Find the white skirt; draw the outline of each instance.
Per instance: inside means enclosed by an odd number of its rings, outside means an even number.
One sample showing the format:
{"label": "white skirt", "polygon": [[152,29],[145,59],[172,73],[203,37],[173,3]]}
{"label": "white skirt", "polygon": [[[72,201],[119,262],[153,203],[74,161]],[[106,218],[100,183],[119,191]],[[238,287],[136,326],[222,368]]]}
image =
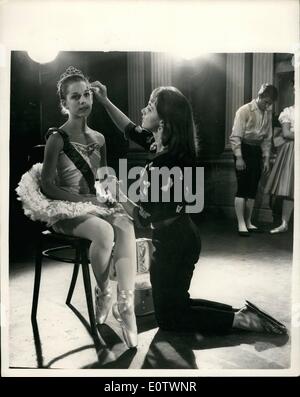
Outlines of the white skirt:
{"label": "white skirt", "polygon": [[16,189],[18,197],[22,204],[25,215],[29,217],[31,220],[45,222],[48,227],[52,226],[58,221],[64,219],[70,219],[91,213],[95,214],[102,218],[105,218],[116,213],[125,213],[122,205],[117,203],[113,207],[109,207],[105,204],[99,202],[99,206],[95,205],[90,202],[73,202],[61,200],[53,200],[46,197],[40,190],[41,181],[42,163],[37,163],[27,172],[22,177]]}

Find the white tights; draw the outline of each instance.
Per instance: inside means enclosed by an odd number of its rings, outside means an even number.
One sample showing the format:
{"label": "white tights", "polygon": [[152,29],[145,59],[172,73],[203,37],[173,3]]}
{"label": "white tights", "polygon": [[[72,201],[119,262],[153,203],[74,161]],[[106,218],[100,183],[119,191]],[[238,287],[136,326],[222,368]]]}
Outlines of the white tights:
{"label": "white tights", "polygon": [[82,216],[72,219],[61,220],[54,225],[53,229],[57,232],[69,235],[85,238],[91,241],[89,255],[94,274],[98,285],[102,292],[108,287],[109,267],[112,251],[113,244],[115,239],[114,256],[114,261],[116,269],[119,290],[134,290],[135,277],[136,271],[136,248],[134,228],[131,220],[126,216],[121,214],[117,214],[105,220],[93,215]]}
{"label": "white tights", "polygon": [[240,197],[235,197],[235,210],[238,223],[238,230],[241,231],[248,231],[246,230],[251,229],[255,228],[251,221],[254,206],[255,200],[253,199],[247,199]]}

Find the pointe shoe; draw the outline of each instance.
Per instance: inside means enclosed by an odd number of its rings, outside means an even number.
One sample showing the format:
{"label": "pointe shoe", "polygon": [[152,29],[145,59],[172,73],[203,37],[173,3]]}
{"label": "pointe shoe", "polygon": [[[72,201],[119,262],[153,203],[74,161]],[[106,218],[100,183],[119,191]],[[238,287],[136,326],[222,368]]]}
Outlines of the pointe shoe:
{"label": "pointe shoe", "polygon": [[270,231],[271,234],[275,234],[287,232],[288,228],[289,227],[285,224],[281,224],[280,226],[271,230]]}
{"label": "pointe shoe", "polygon": [[137,331],[130,330],[124,321],[122,317],[127,311],[132,310],[132,314],[135,318],[134,310],[133,297],[133,291],[127,290],[127,291],[123,290],[118,293],[118,302],[113,305],[112,313],[115,318],[119,323],[121,327],[124,340],[126,344],[129,348],[134,348],[138,345]]}
{"label": "pointe shoe", "polygon": [[107,288],[105,291],[101,291],[99,287],[97,285],[95,288],[95,311],[96,323],[101,324],[103,324],[106,320],[111,308],[112,304],[112,295],[111,288]]}

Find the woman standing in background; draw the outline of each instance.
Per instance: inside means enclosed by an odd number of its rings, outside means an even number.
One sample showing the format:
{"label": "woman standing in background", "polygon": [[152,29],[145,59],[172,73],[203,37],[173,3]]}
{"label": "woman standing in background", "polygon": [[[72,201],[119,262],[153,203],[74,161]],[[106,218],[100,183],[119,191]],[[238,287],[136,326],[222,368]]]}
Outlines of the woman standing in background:
{"label": "woman standing in background", "polygon": [[265,188],[265,193],[278,197],[283,197],[282,216],[282,223],[277,227],[271,230],[270,233],[274,234],[286,232],[288,229],[288,225],[294,206],[293,197],[294,199],[294,131],[295,109],[295,105],[287,107],[280,113],[279,118],[282,128],[282,132],[283,144],[279,147],[277,156],[273,167]]}

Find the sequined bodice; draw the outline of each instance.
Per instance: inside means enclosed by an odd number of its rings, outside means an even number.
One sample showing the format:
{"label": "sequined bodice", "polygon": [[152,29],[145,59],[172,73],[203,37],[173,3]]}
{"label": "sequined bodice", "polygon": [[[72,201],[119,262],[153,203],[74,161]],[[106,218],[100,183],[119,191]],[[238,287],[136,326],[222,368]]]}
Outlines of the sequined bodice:
{"label": "sequined bodice", "polygon": [[[82,174],[68,157],[62,150],[59,155],[57,167],[57,175],[56,182],[60,187],[64,189],[75,193],[84,194],[89,194],[89,189],[87,183]],[[97,170],[100,166],[101,155],[100,152],[100,147],[99,143],[95,142],[88,144],[87,145],[70,141],[72,145],[84,159],[89,165],[96,178]]]}

